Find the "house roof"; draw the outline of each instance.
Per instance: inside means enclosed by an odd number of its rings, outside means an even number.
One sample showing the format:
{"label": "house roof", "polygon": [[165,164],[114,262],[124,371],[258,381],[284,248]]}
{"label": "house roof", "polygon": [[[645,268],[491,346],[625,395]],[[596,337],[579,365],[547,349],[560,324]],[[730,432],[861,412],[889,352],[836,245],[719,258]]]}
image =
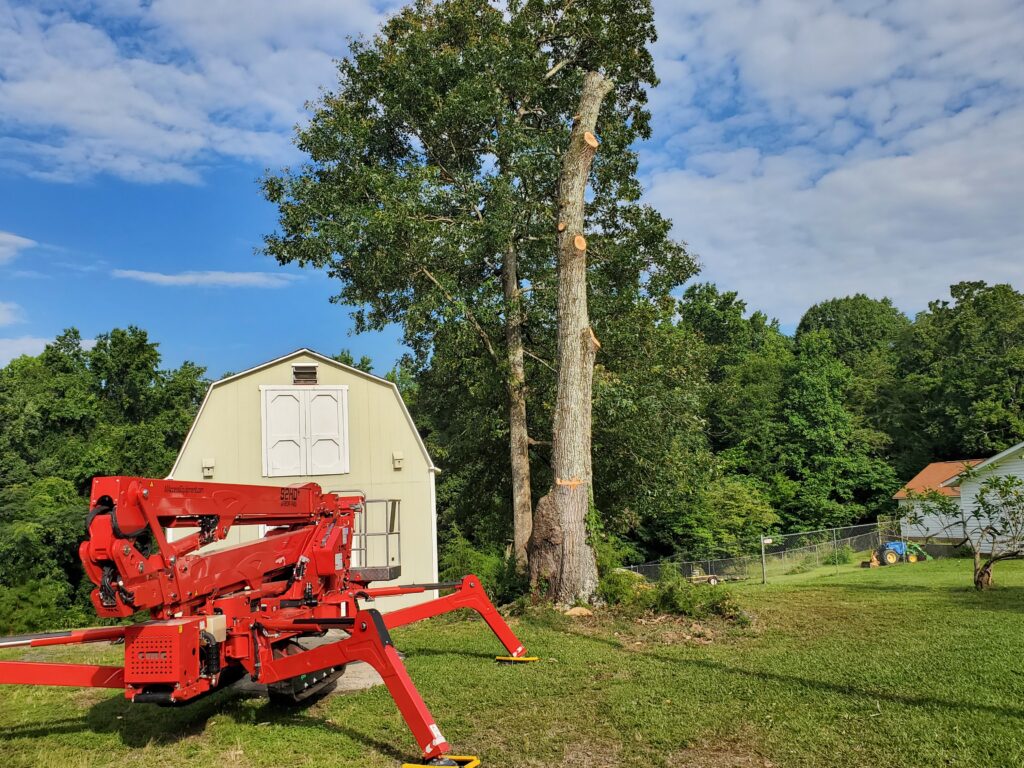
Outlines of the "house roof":
{"label": "house roof", "polygon": [[[1024,442],[1020,442],[989,458],[979,462],[974,466],[979,470],[989,467],[1015,455],[1024,450]],[[958,486],[957,477],[953,476],[943,484],[952,486]]]}
{"label": "house roof", "polygon": [[168,478],[172,478],[177,470],[179,463],[208,402],[213,389],[228,382],[254,373],[263,369],[302,355],[310,356],[328,365],[345,370],[350,373],[388,387],[392,389],[413,434],[426,461],[430,472],[440,472],[434,464],[396,384],[389,380],[345,364],[308,348],[301,348],[292,352],[215,381],[211,383],[176,458]]}
{"label": "house roof", "polygon": [[959,487],[946,485],[947,482],[958,477],[965,467],[972,467],[983,463],[983,459],[965,459],[952,461],[934,462],[927,465],[892,497],[898,500],[908,498],[908,492],[923,493],[930,491],[936,491],[945,496],[956,497],[960,495]]}

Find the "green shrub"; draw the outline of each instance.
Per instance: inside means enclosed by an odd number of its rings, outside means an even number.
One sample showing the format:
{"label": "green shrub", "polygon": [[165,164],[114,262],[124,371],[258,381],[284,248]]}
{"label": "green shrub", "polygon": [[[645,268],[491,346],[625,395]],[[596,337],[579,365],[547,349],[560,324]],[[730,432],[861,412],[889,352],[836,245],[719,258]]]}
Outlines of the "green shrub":
{"label": "green shrub", "polygon": [[642,561],[642,554],[634,543],[624,541],[615,536],[599,530],[591,539],[599,574],[603,577],[614,572],[625,564],[636,563]]}
{"label": "green shrub", "polygon": [[458,580],[471,573],[479,577],[493,602],[500,605],[513,602],[528,591],[528,579],[518,572],[514,559],[493,551],[484,550],[476,547],[470,542],[456,529],[451,537],[442,548],[439,566],[441,580],[450,581]]}
{"label": "green shrub", "polygon": [[695,585],[683,576],[677,567],[667,563],[662,569],[657,583],[651,584],[637,574],[621,570],[611,572],[602,579],[599,589],[602,597],[610,604],[628,612],[654,612],[700,619],[715,616],[746,622],[746,617],[729,590],[721,586]]}
{"label": "green shrub", "polygon": [[847,564],[853,561],[855,552],[849,544],[845,544],[831,551],[823,560],[823,564],[836,565]]}
{"label": "green shrub", "polygon": [[635,604],[637,600],[639,591],[649,590],[650,586],[642,576],[633,572],[621,569],[614,569],[604,575],[599,582],[598,592],[600,597],[610,606]]}

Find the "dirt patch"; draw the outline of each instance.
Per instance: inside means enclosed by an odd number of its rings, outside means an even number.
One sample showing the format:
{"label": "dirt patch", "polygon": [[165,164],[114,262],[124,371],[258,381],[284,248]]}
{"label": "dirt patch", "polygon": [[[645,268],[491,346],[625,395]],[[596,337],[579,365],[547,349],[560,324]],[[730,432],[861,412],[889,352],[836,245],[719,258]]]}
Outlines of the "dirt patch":
{"label": "dirt patch", "polygon": [[625,651],[643,651],[653,646],[678,645],[704,646],[737,638],[738,634],[757,634],[757,630],[751,627],[739,628],[726,620],[715,618],[701,620],[685,617],[657,614],[628,617],[598,613],[594,616],[575,621],[569,632],[606,640],[613,637]]}
{"label": "dirt patch", "polygon": [[674,753],[665,764],[672,766],[687,766],[687,768],[775,768],[776,764],[760,754],[741,745],[705,744],[687,748]]}
{"label": "dirt patch", "polygon": [[566,747],[563,759],[559,765],[563,768],[620,768],[623,764],[621,757],[621,745],[597,742],[578,742]]}
{"label": "dirt patch", "polygon": [[[111,689],[93,688],[79,688],[73,690],[71,697],[72,701],[81,709],[87,709],[109,698],[113,698]],[[123,696],[123,693],[119,695]]]}

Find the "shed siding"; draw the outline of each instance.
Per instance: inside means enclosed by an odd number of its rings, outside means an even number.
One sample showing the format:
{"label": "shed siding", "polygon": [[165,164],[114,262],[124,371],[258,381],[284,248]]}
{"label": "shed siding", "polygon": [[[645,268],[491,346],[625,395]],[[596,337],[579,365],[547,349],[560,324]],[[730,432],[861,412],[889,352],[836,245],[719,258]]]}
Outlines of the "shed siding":
{"label": "shed siding", "polygon": [[[285,485],[314,482],[326,490],[362,491],[370,498],[400,498],[401,506],[402,583],[424,583],[437,581],[432,468],[391,384],[345,368],[328,365],[321,358],[299,353],[270,366],[213,385],[172,472],[172,478],[202,481],[204,460],[213,458],[215,466],[212,482],[271,485]],[[290,477],[263,477],[263,468],[260,385],[292,385],[292,364],[318,363],[318,385],[348,386],[349,473],[337,475],[310,475]],[[423,600],[424,596],[382,599],[377,607],[386,610]],[[225,544],[238,543],[257,534],[255,527],[238,527],[232,530]],[[391,458],[396,451],[403,456],[402,468],[396,471]]]}
{"label": "shed siding", "polygon": [[1024,451],[1016,455],[1007,457],[1001,461],[980,470],[978,478],[964,481],[960,487],[962,509],[973,509],[980,486],[984,479],[991,476],[1016,476],[1024,479]]}

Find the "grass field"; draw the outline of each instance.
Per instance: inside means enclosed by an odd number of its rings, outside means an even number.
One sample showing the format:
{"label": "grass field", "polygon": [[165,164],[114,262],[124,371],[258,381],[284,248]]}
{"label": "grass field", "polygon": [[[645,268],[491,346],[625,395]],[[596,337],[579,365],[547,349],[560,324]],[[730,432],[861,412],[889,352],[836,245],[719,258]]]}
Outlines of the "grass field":
{"label": "grass field", "polygon": [[[827,569],[787,584],[742,586],[735,594],[755,618],[750,628],[670,622],[644,623],[600,617],[573,621],[550,613],[517,621],[515,629],[543,662],[525,667],[499,667],[490,661],[497,648],[480,623],[460,620],[440,621],[395,632],[396,645],[408,653],[408,667],[457,753],[478,754],[492,768],[527,766],[704,766],[711,768],[758,766],[1024,766],[1024,562],[999,565],[997,590],[981,595],[970,589],[970,563],[950,560],[878,569]],[[415,754],[414,745],[384,689],[329,698],[299,713],[281,713],[262,701],[227,691],[188,707],[172,710],[130,705],[115,691],[0,687],[0,768],[19,766],[331,766],[354,768],[392,767]],[[107,647],[58,652],[31,651],[31,658],[99,658],[115,663],[120,648]],[[10,650],[2,658],[26,657]]]}

